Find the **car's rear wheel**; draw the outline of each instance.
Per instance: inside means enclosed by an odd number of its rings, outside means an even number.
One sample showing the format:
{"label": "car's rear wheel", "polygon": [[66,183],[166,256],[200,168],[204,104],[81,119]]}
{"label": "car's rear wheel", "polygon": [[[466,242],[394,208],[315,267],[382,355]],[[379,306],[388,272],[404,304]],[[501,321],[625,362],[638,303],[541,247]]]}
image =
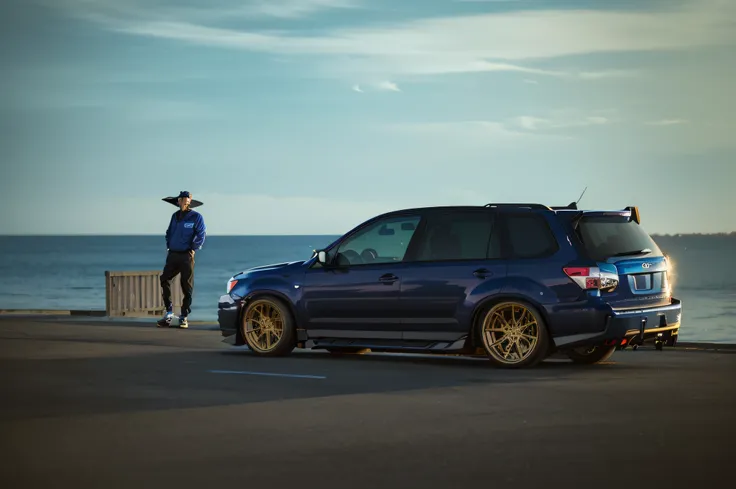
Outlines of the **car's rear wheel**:
{"label": "car's rear wheel", "polygon": [[565,351],[566,356],[575,363],[580,364],[593,364],[603,362],[607,360],[612,356],[616,349],[616,346],[594,346],[592,347],[583,347],[572,349]]}
{"label": "car's rear wheel", "polygon": [[494,305],[482,316],[479,325],[480,341],[490,361],[497,366],[507,368],[521,368],[534,366],[543,360],[547,354],[549,342],[548,332],[543,318],[539,312],[529,305],[518,301],[504,301]]}
{"label": "car's rear wheel", "polygon": [[247,345],[255,354],[263,356],[281,356],[290,353],[295,347],[295,324],[288,308],[281,300],[273,297],[262,297],[255,300],[249,304],[244,312],[241,325],[243,336]]}

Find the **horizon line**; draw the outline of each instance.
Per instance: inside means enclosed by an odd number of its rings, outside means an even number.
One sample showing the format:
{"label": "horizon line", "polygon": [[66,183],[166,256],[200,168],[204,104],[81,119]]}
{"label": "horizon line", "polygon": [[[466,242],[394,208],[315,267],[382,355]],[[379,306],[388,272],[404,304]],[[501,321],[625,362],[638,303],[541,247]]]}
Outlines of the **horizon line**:
{"label": "horizon line", "polygon": [[[63,234],[36,234],[30,233],[28,234],[0,234],[0,237],[156,237],[165,238],[164,233],[148,234],[113,234],[105,233],[101,234],[89,233]],[[307,234],[298,233],[294,234],[207,234],[207,237],[277,237],[285,236],[308,237],[319,237],[323,236],[328,237],[344,235],[346,233],[340,233],[324,234],[320,233],[316,234]]]}
{"label": "horizon line", "polygon": [[[155,233],[144,234],[146,233],[119,234],[101,233],[103,234],[89,233],[61,234],[0,234],[0,238],[25,237],[154,237],[165,238],[164,234]],[[280,234],[256,233],[254,234],[208,234],[207,237],[310,237],[339,237],[347,233],[331,233],[305,234],[301,233],[287,234],[288,233]],[[724,236],[736,235],[736,231],[716,231],[712,232],[687,232],[665,233],[650,233],[650,236],[668,237],[679,236]]]}

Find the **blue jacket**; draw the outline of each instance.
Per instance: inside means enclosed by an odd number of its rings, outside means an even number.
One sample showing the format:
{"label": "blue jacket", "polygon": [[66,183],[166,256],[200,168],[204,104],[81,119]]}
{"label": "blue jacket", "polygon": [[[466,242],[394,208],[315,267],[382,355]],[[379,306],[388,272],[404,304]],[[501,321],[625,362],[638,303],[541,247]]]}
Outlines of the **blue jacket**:
{"label": "blue jacket", "polygon": [[180,211],[175,212],[172,216],[166,234],[166,240],[167,248],[172,251],[182,251],[197,250],[201,249],[206,237],[206,228],[202,215],[193,210],[189,210],[181,217],[179,217]]}

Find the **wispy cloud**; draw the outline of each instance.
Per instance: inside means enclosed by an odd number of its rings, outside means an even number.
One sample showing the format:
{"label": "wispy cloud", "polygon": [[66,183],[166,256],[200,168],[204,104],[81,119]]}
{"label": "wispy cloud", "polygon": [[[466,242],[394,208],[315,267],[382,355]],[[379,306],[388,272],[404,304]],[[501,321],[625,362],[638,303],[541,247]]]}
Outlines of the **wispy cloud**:
{"label": "wispy cloud", "polygon": [[582,72],[577,75],[582,79],[591,80],[595,80],[607,78],[624,78],[633,77],[639,74],[634,70],[606,70],[604,71]]}
{"label": "wispy cloud", "polygon": [[247,2],[235,0],[210,0],[201,3],[172,1],[166,2],[152,2],[148,0],[37,0],[52,6],[63,9],[75,16],[92,20],[113,19],[125,19],[143,21],[159,20],[164,21],[171,20],[198,23],[220,22],[226,20],[267,18],[292,19],[301,18],[325,10],[359,8],[359,0],[251,0]]}
{"label": "wispy cloud", "polygon": [[365,84],[356,84],[352,86],[352,90],[359,93],[365,93],[367,88],[368,91],[380,91],[401,92],[401,90],[397,84],[393,82],[389,81],[383,81],[381,82]]}
{"label": "wispy cloud", "polygon": [[531,136],[527,133],[510,129],[501,122],[482,120],[467,120],[465,121],[436,122],[396,124],[389,127],[394,130],[408,133],[430,135],[434,137],[439,136],[447,138],[470,137],[488,141],[492,140],[497,141],[502,139],[508,141],[514,141]]}
{"label": "wispy cloud", "polygon": [[667,126],[685,124],[689,121],[682,119],[661,119],[663,120],[651,121],[646,123],[647,125],[658,126]]}
{"label": "wispy cloud", "polygon": [[389,91],[399,92],[401,91],[396,83],[389,81],[385,81],[378,84],[378,88],[382,90]]}
{"label": "wispy cloud", "polygon": [[521,116],[516,119],[517,125],[525,129],[531,130],[535,130],[542,124],[547,124],[548,122],[547,120],[531,116]]}
{"label": "wispy cloud", "polygon": [[511,127],[528,131],[548,131],[557,132],[561,130],[606,125],[621,122],[622,118],[618,109],[611,108],[595,109],[569,108],[560,108],[541,111],[536,114],[526,114],[507,119],[506,123]]}
{"label": "wispy cloud", "polygon": [[[576,138],[574,132],[565,130],[595,126],[600,126],[612,123],[612,119],[599,114],[583,116],[580,111],[574,110],[554,111],[545,117],[525,115],[502,120],[473,120],[396,124],[390,126],[390,129],[416,135],[427,135],[436,140],[440,139],[462,141],[483,144],[487,143],[512,145],[516,143],[529,144],[530,139],[553,142],[568,141]],[[613,111],[600,111],[607,114]]]}
{"label": "wispy cloud", "polygon": [[574,127],[599,126],[610,122],[609,118],[598,116],[590,116],[577,119],[561,119],[563,120],[545,119],[534,117],[523,116],[516,119],[519,125],[524,128],[533,130],[544,129],[564,129]]}
{"label": "wispy cloud", "polygon": [[359,6],[359,2],[355,0],[262,0],[251,6],[239,7],[235,10],[241,10],[250,14],[284,18],[292,18],[305,16],[322,10],[355,8]]}
{"label": "wispy cloud", "polygon": [[[552,10],[528,10],[414,20],[391,25],[353,27],[324,31],[312,36],[286,31],[239,30],[218,25],[218,21],[233,15],[257,14],[286,17],[305,14],[319,9],[355,7],[352,0],[267,0],[243,7],[233,1],[219,1],[206,7],[169,9],[163,17],[157,9],[141,8],[140,0],[127,4],[136,8],[117,7],[113,0],[97,1],[65,0],[77,14],[99,23],[109,30],[140,36],[180,41],[193,44],[271,53],[326,56],[337,70],[389,78],[401,76],[477,72],[512,72],[590,80],[633,75],[627,70],[580,71],[576,72],[543,69],[532,66],[540,60],[585,54],[666,50],[730,44],[736,42],[736,32],[726,10],[736,14],[736,5],[715,0],[694,0],[683,7],[672,7],[662,11]],[[223,2],[232,8],[223,8]]]}
{"label": "wispy cloud", "polygon": [[591,116],[581,117],[570,117],[544,118],[532,116],[519,116],[512,120],[510,124],[514,125],[526,130],[535,131],[548,129],[552,130],[581,127],[603,125],[611,122],[609,118],[601,116]]}

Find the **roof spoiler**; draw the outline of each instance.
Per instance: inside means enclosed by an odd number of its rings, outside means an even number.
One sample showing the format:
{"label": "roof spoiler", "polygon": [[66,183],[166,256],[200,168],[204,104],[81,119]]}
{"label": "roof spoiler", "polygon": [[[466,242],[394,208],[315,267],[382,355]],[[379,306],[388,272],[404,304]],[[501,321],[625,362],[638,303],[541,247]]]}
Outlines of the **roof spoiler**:
{"label": "roof spoiler", "polygon": [[631,215],[631,219],[635,221],[637,224],[641,224],[641,221],[639,209],[637,206],[629,206],[624,209],[632,214]]}

